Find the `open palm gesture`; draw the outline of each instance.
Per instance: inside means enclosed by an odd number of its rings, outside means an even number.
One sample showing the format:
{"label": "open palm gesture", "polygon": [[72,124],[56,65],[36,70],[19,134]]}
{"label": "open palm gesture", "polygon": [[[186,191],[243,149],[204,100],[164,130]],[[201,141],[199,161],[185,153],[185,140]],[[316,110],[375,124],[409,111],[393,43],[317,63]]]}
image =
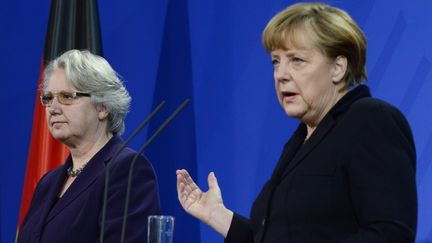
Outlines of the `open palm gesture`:
{"label": "open palm gesture", "polygon": [[177,186],[178,198],[184,210],[193,216],[210,225],[212,217],[212,213],[216,212],[220,208],[225,208],[223,202],[220,189],[218,185],[217,180],[213,172],[208,175],[208,181],[209,189],[207,192],[203,192],[196,184],[186,170],[182,169],[176,171],[177,177]]}

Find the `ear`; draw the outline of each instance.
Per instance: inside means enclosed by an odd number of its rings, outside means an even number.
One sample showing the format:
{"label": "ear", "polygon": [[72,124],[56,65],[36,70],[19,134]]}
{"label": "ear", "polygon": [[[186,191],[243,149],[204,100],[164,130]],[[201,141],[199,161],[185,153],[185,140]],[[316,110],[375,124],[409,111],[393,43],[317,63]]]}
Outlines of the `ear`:
{"label": "ear", "polygon": [[108,116],[109,112],[107,108],[105,107],[107,106],[101,105],[97,105],[97,109],[98,115],[99,120],[105,120]]}
{"label": "ear", "polygon": [[332,80],[334,84],[338,84],[342,82],[344,77],[347,70],[347,58],[344,56],[337,56],[334,62],[332,77]]}

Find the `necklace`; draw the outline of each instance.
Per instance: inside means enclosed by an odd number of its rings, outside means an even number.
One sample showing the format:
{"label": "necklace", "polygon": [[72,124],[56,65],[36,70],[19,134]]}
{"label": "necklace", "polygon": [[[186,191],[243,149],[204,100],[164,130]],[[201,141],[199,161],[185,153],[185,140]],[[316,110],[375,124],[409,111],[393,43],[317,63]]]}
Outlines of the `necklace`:
{"label": "necklace", "polygon": [[83,170],[87,164],[88,162],[86,163],[79,168],[75,170],[71,169],[73,168],[73,165],[67,169],[67,175],[71,177],[75,177],[79,175]]}

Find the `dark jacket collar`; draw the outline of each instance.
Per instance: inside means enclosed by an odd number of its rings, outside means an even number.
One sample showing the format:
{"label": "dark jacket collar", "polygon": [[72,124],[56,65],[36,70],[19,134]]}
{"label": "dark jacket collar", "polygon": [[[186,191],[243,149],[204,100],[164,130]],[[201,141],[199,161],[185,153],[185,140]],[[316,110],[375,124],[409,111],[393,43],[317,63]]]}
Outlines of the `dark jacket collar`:
{"label": "dark jacket collar", "polygon": [[272,177],[276,177],[280,180],[296,167],[303,159],[308,154],[318,145],[335,124],[337,117],[347,111],[352,104],[359,99],[372,96],[371,95],[368,87],[364,85],[359,85],[351,89],[347,94],[346,94],[332,107],[319,124],[313,134],[305,144],[304,141],[306,137],[307,131],[306,125],[303,123],[299,124],[294,134],[285,146],[281,160],[278,164]]}
{"label": "dark jacket collar", "polygon": [[[60,198],[49,213],[46,222],[48,222],[57,215],[68,205],[93,183],[97,179],[100,174],[104,172],[106,165],[116,151],[121,145],[124,141],[118,136],[113,136],[90,160],[82,172],[75,180],[64,194],[61,199]],[[55,175],[54,183],[59,190],[54,190],[55,195],[50,195],[54,198],[58,197],[58,194],[61,189],[66,178],[66,171],[72,164],[72,160],[71,155],[69,155],[64,165],[62,166],[56,171],[57,175]]]}
{"label": "dark jacket collar", "polygon": [[328,113],[328,115],[334,116],[334,117],[345,111],[356,101],[362,98],[368,97],[372,97],[371,96],[369,89],[366,85],[359,85],[353,88],[338,101]]}
{"label": "dark jacket collar", "polygon": [[[353,88],[342,97],[329,111],[322,120],[318,126],[317,129],[323,126],[326,122],[326,120],[332,119],[336,119],[336,117],[348,110],[351,105],[356,101],[362,98],[371,97],[369,89],[366,85],[358,85]],[[294,137],[297,139],[301,139],[303,142],[307,134],[307,129],[305,123],[300,123],[295,132]]]}

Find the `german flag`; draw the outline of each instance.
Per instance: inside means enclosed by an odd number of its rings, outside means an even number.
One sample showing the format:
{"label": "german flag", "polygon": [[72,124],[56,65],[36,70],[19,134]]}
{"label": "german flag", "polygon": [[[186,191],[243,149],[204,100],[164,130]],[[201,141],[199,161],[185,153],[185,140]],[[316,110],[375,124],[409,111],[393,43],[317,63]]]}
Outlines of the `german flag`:
{"label": "german flag", "polygon": [[[102,45],[97,0],[52,0],[44,49],[38,82],[39,87],[42,81],[45,65],[63,53],[71,49],[85,49],[90,51],[95,54],[102,56]],[[38,90],[36,94],[32,132],[22,195],[20,212],[18,223],[18,232],[24,218],[29,208],[35,187],[42,176],[47,172],[59,166],[63,163],[69,152],[65,146],[54,139],[49,133],[45,118],[45,109],[41,104],[39,99],[40,91]]]}

